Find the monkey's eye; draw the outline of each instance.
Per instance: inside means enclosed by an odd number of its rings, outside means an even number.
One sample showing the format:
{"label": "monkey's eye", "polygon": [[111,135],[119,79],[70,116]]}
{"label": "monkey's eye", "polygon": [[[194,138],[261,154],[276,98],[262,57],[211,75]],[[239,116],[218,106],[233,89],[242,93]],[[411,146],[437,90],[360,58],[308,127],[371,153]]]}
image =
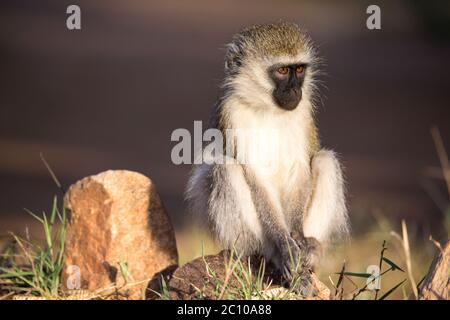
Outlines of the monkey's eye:
{"label": "monkey's eye", "polygon": [[289,68],[287,67],[281,67],[279,68],[278,68],[277,72],[281,74],[281,75],[285,75],[289,73]]}
{"label": "monkey's eye", "polygon": [[303,65],[298,65],[296,68],[296,73],[299,74],[303,73],[305,70],[305,66]]}

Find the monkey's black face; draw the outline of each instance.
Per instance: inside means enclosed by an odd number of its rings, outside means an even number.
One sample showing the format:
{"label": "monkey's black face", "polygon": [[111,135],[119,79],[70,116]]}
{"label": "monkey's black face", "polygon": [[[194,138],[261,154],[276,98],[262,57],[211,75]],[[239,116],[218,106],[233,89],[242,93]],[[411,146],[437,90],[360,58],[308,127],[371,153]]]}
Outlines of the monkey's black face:
{"label": "monkey's black face", "polygon": [[269,76],[274,81],[275,87],[273,94],[274,100],[279,107],[286,110],[294,110],[298,105],[302,97],[302,85],[304,81],[306,66],[305,64],[296,64],[294,65],[279,65],[269,68]]}

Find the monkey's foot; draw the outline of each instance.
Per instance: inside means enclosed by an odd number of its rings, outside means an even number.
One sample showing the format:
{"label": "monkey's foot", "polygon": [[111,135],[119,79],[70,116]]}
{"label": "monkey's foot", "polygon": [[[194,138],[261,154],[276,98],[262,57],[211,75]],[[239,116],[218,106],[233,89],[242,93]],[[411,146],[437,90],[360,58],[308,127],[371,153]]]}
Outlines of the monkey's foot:
{"label": "monkey's foot", "polygon": [[280,245],[281,261],[281,270],[284,279],[288,281],[292,280],[298,269],[300,265],[301,250],[294,239],[290,237],[288,237],[285,242]]}
{"label": "monkey's foot", "polygon": [[313,270],[320,257],[322,250],[322,246],[318,240],[313,237],[303,237],[297,242],[302,254],[301,261],[304,266]]}
{"label": "monkey's foot", "polygon": [[302,268],[302,270],[295,275],[289,285],[291,290],[297,294],[299,294],[304,297],[308,298],[309,297],[318,296],[318,291],[313,282],[313,277],[312,279],[311,271],[307,268]]}

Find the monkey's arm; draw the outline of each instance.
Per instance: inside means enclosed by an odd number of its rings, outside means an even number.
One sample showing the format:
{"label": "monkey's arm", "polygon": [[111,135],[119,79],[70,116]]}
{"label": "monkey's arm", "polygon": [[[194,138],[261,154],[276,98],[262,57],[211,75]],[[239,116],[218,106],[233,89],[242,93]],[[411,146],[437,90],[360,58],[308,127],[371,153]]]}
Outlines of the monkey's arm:
{"label": "monkey's arm", "polygon": [[268,190],[259,182],[256,174],[247,165],[242,165],[245,179],[250,189],[253,202],[260,219],[265,237],[275,245],[275,262],[283,272],[286,278],[290,278],[298,265],[300,254],[300,249],[295,241],[289,233],[282,212],[280,204],[276,202],[272,191]]}
{"label": "monkey's arm", "polygon": [[[306,239],[311,238],[315,239],[323,246],[327,244],[333,234],[342,234],[348,232],[348,222],[347,211],[345,203],[344,185],[341,167],[339,162],[334,153],[327,150],[323,149],[316,153],[312,160],[312,167],[313,189],[308,202],[303,224],[303,233]],[[318,258],[313,257],[312,266]]]}

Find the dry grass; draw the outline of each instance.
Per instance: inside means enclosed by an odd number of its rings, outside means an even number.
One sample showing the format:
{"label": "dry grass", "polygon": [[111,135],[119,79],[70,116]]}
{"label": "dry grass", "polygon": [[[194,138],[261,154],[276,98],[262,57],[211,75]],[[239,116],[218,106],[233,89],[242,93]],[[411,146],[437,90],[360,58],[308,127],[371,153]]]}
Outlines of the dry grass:
{"label": "dry grass", "polygon": [[[386,247],[385,256],[395,262],[406,273],[398,272],[389,272],[382,277],[380,295],[405,279],[409,280],[404,283],[389,296],[390,299],[413,299],[417,297],[416,285],[426,273],[433,257],[436,252],[436,247],[431,241],[422,239],[416,234],[408,234],[408,244],[405,246],[406,223],[404,226],[395,228],[391,222],[385,217],[378,215],[377,222],[372,229],[362,235],[357,235],[347,242],[331,248],[325,256],[317,271],[319,278],[334,292],[343,263],[347,272],[366,273],[368,265],[379,265],[381,244],[386,240]],[[207,232],[194,227],[189,229],[178,230],[176,235],[181,265],[203,255],[213,254],[220,251],[220,247],[209,237]],[[20,284],[20,290],[11,290],[17,293],[28,295],[41,296],[52,299],[74,299],[78,298],[89,299],[110,299],[115,297],[102,293],[102,291],[88,294],[82,293],[69,297],[56,294],[54,284],[46,291],[42,288],[32,286],[22,282],[15,282]],[[367,283],[365,278],[345,276],[342,286],[344,299],[351,299]],[[357,299],[374,299],[375,292],[366,291],[358,295]],[[3,268],[0,278],[0,283],[5,289],[5,284],[11,280]],[[10,298],[10,288],[2,293],[5,298]],[[245,266],[240,266],[241,274],[245,274]],[[37,274],[38,278],[46,277],[46,274]],[[26,258],[29,262],[30,257],[22,255],[21,259]],[[253,291],[248,290],[247,294],[255,295]],[[223,296],[224,292],[218,292],[218,296]],[[25,271],[30,272],[31,268],[27,267]],[[54,251],[55,259],[58,255]],[[16,273],[22,269],[15,269]],[[35,251],[33,257],[37,256]]]}
{"label": "dry grass", "polygon": [[[340,272],[345,261],[346,272],[366,273],[368,265],[379,265],[381,247],[385,239],[387,248],[384,255],[395,263],[406,272],[389,272],[382,276],[380,293],[378,297],[404,280],[412,278],[419,282],[425,275],[436,252],[435,245],[430,241],[424,241],[418,238],[410,239],[410,249],[406,255],[402,243],[397,236],[393,236],[392,232],[403,234],[401,230],[395,230],[386,218],[364,235],[357,236],[348,242],[332,247],[326,254],[317,271],[320,280],[324,283],[334,292]],[[198,243],[203,243],[207,249],[204,254],[213,254],[221,251],[216,243],[210,238],[206,232],[200,232],[197,228],[181,230],[177,234],[177,240],[182,239],[183,246],[179,246],[180,256],[186,262],[201,256],[201,250],[199,250]],[[351,299],[366,283],[367,278],[345,276],[343,283],[344,299]],[[412,282],[409,280],[389,295],[388,299],[415,299],[417,290],[416,285],[412,287]],[[357,299],[374,299],[375,292],[368,291],[360,293]],[[192,238],[196,240],[192,242],[186,240]],[[386,270],[388,266],[384,266],[382,272]]]}

